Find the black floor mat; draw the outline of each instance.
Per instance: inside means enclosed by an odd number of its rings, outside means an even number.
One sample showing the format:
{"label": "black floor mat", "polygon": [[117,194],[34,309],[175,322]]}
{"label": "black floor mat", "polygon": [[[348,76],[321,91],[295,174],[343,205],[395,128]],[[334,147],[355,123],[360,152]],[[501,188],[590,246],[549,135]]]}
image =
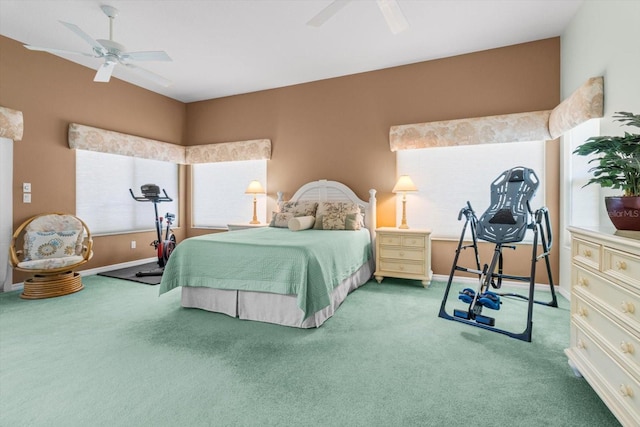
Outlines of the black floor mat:
{"label": "black floor mat", "polygon": [[147,276],[137,277],[136,273],[140,272],[155,271],[161,271],[156,261],[152,263],[149,263],[121,269],[98,273],[98,275],[108,277],[132,281],[150,285],[158,285],[161,281],[161,276]]}

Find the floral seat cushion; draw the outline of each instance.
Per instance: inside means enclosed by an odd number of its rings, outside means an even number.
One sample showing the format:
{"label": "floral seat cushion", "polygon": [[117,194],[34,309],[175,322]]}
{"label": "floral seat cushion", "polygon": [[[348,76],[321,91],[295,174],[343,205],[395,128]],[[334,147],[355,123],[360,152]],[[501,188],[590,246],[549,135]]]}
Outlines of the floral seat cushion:
{"label": "floral seat cushion", "polygon": [[56,269],[74,265],[80,263],[85,259],[81,256],[75,255],[73,256],[69,256],[58,258],[50,258],[33,260],[20,262],[17,266],[24,269],[35,270]]}

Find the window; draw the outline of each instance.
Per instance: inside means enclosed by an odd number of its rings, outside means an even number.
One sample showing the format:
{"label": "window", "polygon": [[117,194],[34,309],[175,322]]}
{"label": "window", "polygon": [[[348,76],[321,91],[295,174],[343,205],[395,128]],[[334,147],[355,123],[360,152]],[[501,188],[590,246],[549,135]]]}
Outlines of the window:
{"label": "window", "polygon": [[[253,196],[244,193],[252,180],[258,180],[266,190],[266,160],[248,160],[242,161],[208,163],[196,164],[192,166],[193,226],[198,227],[226,228],[228,223],[248,223],[253,217]],[[264,223],[266,219],[266,196],[257,195],[257,216],[259,221]]]}
{"label": "window", "polygon": [[[397,151],[397,176],[406,174],[410,176],[418,189],[417,193],[407,193],[407,222],[411,228],[430,228],[434,237],[459,239],[465,219],[458,221],[458,213],[469,201],[479,218],[490,205],[490,184],[504,171],[520,165],[534,170],[540,181],[535,197],[530,201],[533,210],[545,205],[544,182],[544,141],[525,142],[443,147]],[[397,196],[397,223],[400,224],[402,212],[401,197]]]}
{"label": "window", "polygon": [[166,211],[177,215],[173,226],[178,226],[178,165],[173,163],[76,149],[76,215],[84,220],[93,234],[109,234],[154,229],[155,214],[152,203],[135,202],[128,191],[132,189],[135,195],[141,195],[140,187],[145,184],[155,184],[166,191],[173,201],[158,205],[158,215],[163,216]]}

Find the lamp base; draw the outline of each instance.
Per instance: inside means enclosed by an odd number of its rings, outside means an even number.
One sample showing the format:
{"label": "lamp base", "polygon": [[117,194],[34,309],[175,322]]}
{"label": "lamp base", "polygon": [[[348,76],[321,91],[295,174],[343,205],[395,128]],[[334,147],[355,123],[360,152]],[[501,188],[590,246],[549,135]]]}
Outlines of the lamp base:
{"label": "lamp base", "polygon": [[260,221],[256,220],[253,220],[248,223],[250,224],[260,224]]}
{"label": "lamp base", "polygon": [[402,224],[397,228],[402,229],[409,229],[408,225],[406,224]]}

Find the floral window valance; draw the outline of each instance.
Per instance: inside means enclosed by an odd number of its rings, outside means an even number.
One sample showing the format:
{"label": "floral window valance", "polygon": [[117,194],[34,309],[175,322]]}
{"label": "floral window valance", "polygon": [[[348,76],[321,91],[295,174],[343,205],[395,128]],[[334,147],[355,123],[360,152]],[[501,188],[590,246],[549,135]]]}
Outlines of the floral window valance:
{"label": "floral window valance", "polygon": [[18,141],[22,140],[24,129],[23,112],[0,106],[0,137],[2,137]]}
{"label": "floral window valance", "polygon": [[183,146],[107,130],[73,123],[69,125],[68,139],[69,147],[73,149],[80,149],[134,157],[150,159],[185,164],[185,154]]}
{"label": "floral window valance", "polygon": [[232,142],[192,146],[188,147],[88,126],[73,123],[69,125],[68,142],[70,148],[87,150],[170,162],[184,164],[247,160],[264,159],[271,159],[271,143],[269,139]]}
{"label": "floral window valance", "polygon": [[268,139],[260,139],[258,140],[252,140],[192,146],[186,147],[186,160],[188,164],[203,163],[223,162],[245,160],[260,160],[265,159],[267,160],[271,158],[271,141]]}
{"label": "floral window valance", "polygon": [[603,117],[604,109],[604,81],[603,77],[595,77],[590,79],[579,88],[553,110],[550,116],[549,123],[549,129],[552,138],[556,138],[580,124],[590,119]]}
{"label": "floral window valance", "polygon": [[551,111],[540,111],[536,112],[513,114],[426,123],[392,126],[390,133],[390,151],[459,145],[471,145],[487,143],[498,143],[543,140],[550,139],[547,124]]}
{"label": "floral window valance", "polygon": [[390,151],[447,146],[529,141],[554,139],[581,123],[593,118],[603,117],[603,77],[595,77],[590,79],[568,98],[553,110],[521,113],[484,117],[404,125],[392,126],[390,130]]}

